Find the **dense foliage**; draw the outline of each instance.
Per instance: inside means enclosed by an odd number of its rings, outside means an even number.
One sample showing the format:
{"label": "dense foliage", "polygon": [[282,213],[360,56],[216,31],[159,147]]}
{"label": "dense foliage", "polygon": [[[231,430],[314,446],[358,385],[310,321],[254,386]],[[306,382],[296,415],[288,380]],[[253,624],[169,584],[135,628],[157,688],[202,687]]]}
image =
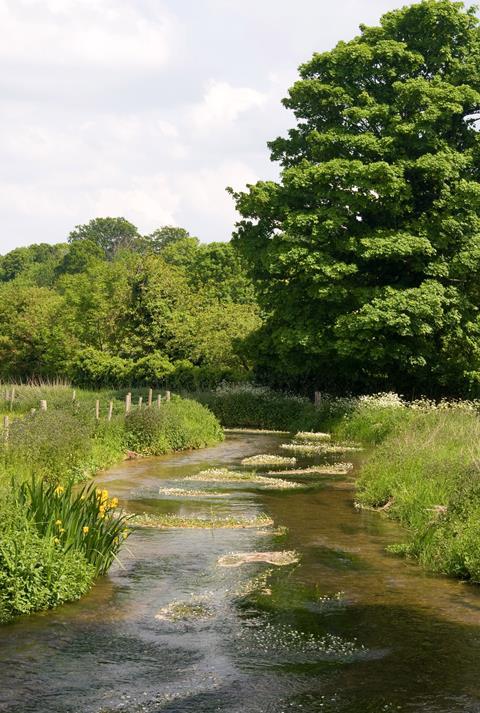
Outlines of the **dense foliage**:
{"label": "dense foliage", "polygon": [[466,11],[462,3],[445,0],[427,0],[386,14],[378,27],[361,27],[361,35],[349,42],[341,42],[331,51],[316,55],[300,68],[300,77],[284,102],[297,118],[296,128],[271,143],[272,158],[282,164],[281,182],[259,182],[235,197],[242,218],[234,240],[248,261],[268,320],[252,341],[258,372],[273,383],[362,390],[392,388],[409,393],[453,393],[478,392],[480,387],[480,215],[480,137],[476,125],[480,104],[480,31],[474,9]]}
{"label": "dense foliage", "polygon": [[98,218],[72,231],[67,245],[33,245],[27,248],[18,248],[0,258],[0,379],[64,376],[84,385],[161,384],[193,388],[214,385],[223,379],[238,380],[248,375],[249,365],[240,343],[260,322],[252,287],[238,255],[229,243],[201,244],[183,229],[166,226],[147,236],[141,236],[133,225],[122,218]]}

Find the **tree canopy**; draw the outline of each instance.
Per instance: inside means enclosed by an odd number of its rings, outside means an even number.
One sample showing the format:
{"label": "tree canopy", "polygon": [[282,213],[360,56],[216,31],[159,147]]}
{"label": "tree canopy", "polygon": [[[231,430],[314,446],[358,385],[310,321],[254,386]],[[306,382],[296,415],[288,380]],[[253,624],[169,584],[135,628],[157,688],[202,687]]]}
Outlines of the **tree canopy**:
{"label": "tree canopy", "polygon": [[283,103],[294,112],[297,122],[288,135],[270,142],[272,159],[281,163],[280,181],[261,181],[234,195],[241,217],[233,241],[247,260],[267,319],[252,341],[258,373],[278,384],[309,384],[324,388],[379,389],[389,387],[410,392],[447,393],[478,392],[480,384],[480,142],[476,124],[480,107],[480,31],[475,11],[451,0],[427,0],[386,14],[377,27],[361,26],[361,34],[349,42],[340,42],[333,50],[316,55],[300,68],[300,77]]}
{"label": "tree canopy", "polygon": [[15,249],[0,259],[0,378],[16,378],[68,376],[80,383],[111,384],[148,382],[152,384],[166,381],[184,386],[213,385],[226,378],[237,380],[249,374],[249,364],[240,347],[241,340],[260,325],[260,320],[252,286],[240,258],[229,243],[202,244],[181,228],[161,227],[150,236],[141,236],[136,227],[122,218],[97,218],[71,232],[69,244],[37,245]]}

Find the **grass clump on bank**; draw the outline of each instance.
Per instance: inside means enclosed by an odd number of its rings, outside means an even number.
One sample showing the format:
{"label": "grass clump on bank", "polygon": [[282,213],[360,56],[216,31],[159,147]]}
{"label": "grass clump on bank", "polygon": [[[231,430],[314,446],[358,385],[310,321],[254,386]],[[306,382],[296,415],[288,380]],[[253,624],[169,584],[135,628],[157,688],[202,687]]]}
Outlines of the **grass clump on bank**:
{"label": "grass clump on bank", "polygon": [[399,520],[408,530],[408,539],[405,544],[390,549],[413,557],[433,571],[480,582],[480,451],[480,419],[475,409],[455,404],[448,408],[411,409],[403,422],[397,421],[397,428],[389,434],[373,453],[361,472],[358,494],[360,504],[377,508],[387,507],[389,515]]}

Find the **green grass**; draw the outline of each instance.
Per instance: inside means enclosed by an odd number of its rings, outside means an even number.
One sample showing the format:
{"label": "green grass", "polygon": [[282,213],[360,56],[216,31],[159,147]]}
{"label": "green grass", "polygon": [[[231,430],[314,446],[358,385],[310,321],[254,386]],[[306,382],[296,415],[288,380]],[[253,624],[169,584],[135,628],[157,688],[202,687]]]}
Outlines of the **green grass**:
{"label": "green grass", "polygon": [[411,411],[403,422],[397,419],[397,428],[390,431],[381,444],[377,446],[361,471],[357,497],[361,504],[377,508],[388,505],[388,515],[397,519],[407,528],[408,538],[404,545],[397,546],[391,550],[416,558],[430,570],[458,577],[480,581],[480,451],[480,420],[476,412],[460,408]]}

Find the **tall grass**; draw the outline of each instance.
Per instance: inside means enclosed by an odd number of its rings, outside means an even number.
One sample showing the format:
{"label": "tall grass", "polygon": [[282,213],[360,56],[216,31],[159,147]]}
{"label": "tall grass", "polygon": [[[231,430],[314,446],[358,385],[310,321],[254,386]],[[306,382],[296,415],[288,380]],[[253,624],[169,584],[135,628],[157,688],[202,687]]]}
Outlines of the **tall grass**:
{"label": "tall grass", "polygon": [[383,441],[373,452],[362,469],[358,483],[358,499],[361,504],[376,507],[387,506],[389,515],[397,519],[408,529],[407,543],[393,550],[416,558],[433,571],[480,581],[480,445],[480,420],[476,410],[464,408],[457,404],[449,408],[407,409],[403,423],[397,415],[396,427],[388,432]]}

